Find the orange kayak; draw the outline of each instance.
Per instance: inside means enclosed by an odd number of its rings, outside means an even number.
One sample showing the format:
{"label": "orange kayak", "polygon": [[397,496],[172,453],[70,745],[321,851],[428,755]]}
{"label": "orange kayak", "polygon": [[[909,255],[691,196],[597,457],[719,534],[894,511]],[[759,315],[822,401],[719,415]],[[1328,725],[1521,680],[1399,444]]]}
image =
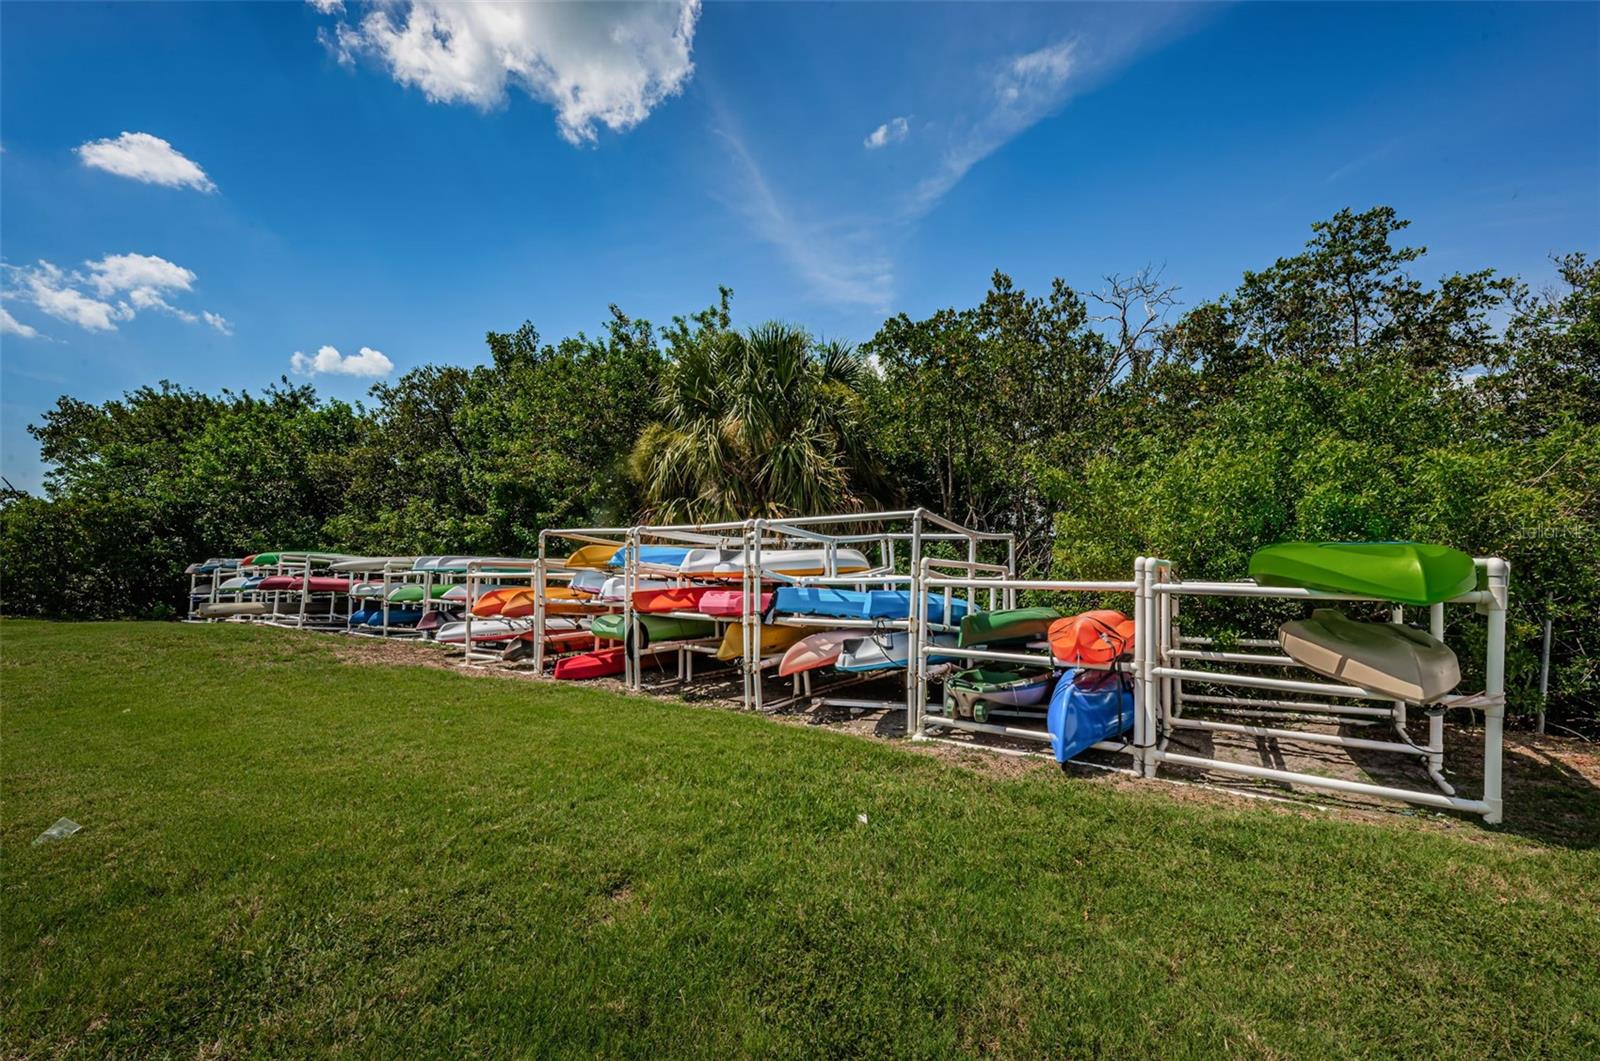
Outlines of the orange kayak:
{"label": "orange kayak", "polygon": [[1135,625],[1131,619],[1116,610],[1102,609],[1089,611],[1056,620],[1050,626],[1047,635],[1054,657],[1062,663],[1108,664],[1134,649]]}
{"label": "orange kayak", "polygon": [[699,612],[701,599],[708,591],[708,587],[690,587],[686,586],[635,591],[633,598],[634,608],[642,612],[657,613],[681,611]]}

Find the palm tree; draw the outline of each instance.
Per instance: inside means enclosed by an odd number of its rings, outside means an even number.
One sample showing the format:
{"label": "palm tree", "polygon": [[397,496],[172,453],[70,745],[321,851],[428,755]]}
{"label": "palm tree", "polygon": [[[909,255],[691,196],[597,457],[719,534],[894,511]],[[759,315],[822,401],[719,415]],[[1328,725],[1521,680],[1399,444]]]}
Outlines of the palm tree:
{"label": "palm tree", "polygon": [[771,322],[743,333],[727,329],[703,332],[680,349],[663,374],[657,401],[659,419],[644,430],[632,453],[629,467],[643,489],[647,518],[662,521],[703,521],[858,510],[876,485],[867,455],[863,391],[869,369],[852,347],[836,343],[818,344],[804,330]]}

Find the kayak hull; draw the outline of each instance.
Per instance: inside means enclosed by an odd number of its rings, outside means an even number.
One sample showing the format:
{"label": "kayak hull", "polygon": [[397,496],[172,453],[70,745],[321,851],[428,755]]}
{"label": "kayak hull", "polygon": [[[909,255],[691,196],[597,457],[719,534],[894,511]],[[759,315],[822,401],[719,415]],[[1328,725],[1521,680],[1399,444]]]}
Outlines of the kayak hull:
{"label": "kayak hull", "polygon": [[1338,608],[1315,609],[1310,618],[1284,623],[1279,629],[1279,640],[1287,655],[1317,674],[1402,700],[1428,704],[1450,693],[1461,681],[1459,662],[1451,648],[1420,630],[1399,624],[1350,621]]}
{"label": "kayak hull", "polygon": [[838,659],[846,642],[861,637],[860,631],[822,631],[807,636],[789,648],[785,653],[778,669],[779,677],[785,677],[834,664]]}
{"label": "kayak hull", "polygon": [[1045,606],[974,613],[968,615],[961,621],[960,648],[1036,640],[1047,636],[1050,627],[1061,615],[1054,609]]}
{"label": "kayak hull", "polygon": [[1448,547],[1412,542],[1283,542],[1257,550],[1250,559],[1249,574],[1259,585],[1296,587],[1370,597],[1421,606],[1442,602],[1475,590],[1477,581],[1475,564],[1468,554]]}
{"label": "kayak hull", "polygon": [[1050,699],[1046,722],[1052,741],[1052,749],[1058,761],[1067,762],[1100,741],[1114,740],[1131,730],[1134,722],[1135,702],[1131,679],[1126,674],[1113,672],[1070,670],[1061,676]]}
{"label": "kayak hull", "polygon": [[[779,613],[841,618],[904,620],[910,617],[912,598],[910,592],[897,590],[877,590],[863,591],[823,587],[800,587],[784,586],[775,591],[773,610]],[[932,623],[945,623],[945,601],[942,595],[928,594],[928,620]],[[967,601],[951,599],[951,623],[960,621],[968,612]]]}
{"label": "kayak hull", "polygon": [[1066,663],[1109,664],[1133,651],[1135,643],[1135,623],[1117,610],[1102,609],[1089,611],[1057,620],[1049,626],[1047,636],[1054,659]]}

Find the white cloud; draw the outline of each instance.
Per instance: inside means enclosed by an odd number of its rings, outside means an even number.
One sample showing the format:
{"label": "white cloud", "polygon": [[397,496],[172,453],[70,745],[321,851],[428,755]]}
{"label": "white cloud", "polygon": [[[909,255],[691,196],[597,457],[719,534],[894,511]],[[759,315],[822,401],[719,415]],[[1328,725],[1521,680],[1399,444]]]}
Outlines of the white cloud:
{"label": "white cloud", "polygon": [[326,15],[333,14],[342,14],[344,10],[343,0],[307,0],[307,2],[319,12]]}
{"label": "white cloud", "polygon": [[180,153],[165,140],[147,133],[124,131],[119,137],[90,141],[78,147],[76,152],[85,165],[138,181],[172,187],[192,187],[204,192],[213,192],[217,188],[200,166]]}
{"label": "white cloud", "polygon": [[96,261],[87,262],[90,283],[101,296],[110,296],[120,291],[133,292],[150,292],[172,290],[190,291],[196,276],[194,272],[157,256],[128,253],[106,256]]}
{"label": "white cloud", "polygon": [[896,117],[879,126],[864,139],[864,145],[868,150],[881,148],[892,142],[904,141],[909,133],[909,126],[906,117]]}
{"label": "white cloud", "polygon": [[86,294],[74,285],[83,280],[80,274],[70,274],[49,262],[41,260],[36,265],[28,267],[6,267],[6,274],[12,285],[5,295],[25,300],[48,315],[91,331],[116,331],[116,322],[130,318],[135,311],[124,304],[114,305]]}
{"label": "white cloud", "polygon": [[374,378],[388,374],[394,367],[392,361],[382,352],[363,346],[357,354],[342,356],[337,349],[330,345],[323,345],[313,357],[297,351],[290,358],[292,372],[303,375],[330,374]]}
{"label": "white cloud", "polygon": [[700,0],[682,0],[595,4],[561,3],[457,3],[446,0],[403,0],[375,7],[356,23],[338,23],[331,40],[342,62],[367,54],[384,64],[398,83],[419,88],[431,102],[466,103],[486,110],[502,104],[511,85],[554,108],[560,134],[574,145],[596,140],[597,124],[619,133],[640,124],[659,104],[680,92],[693,73],[692,41],[700,10]]}
{"label": "white cloud", "polygon": [[223,335],[230,336],[234,333],[232,323],[222,316],[207,310],[203,310],[201,315],[205,322]]}
{"label": "white cloud", "polygon": [[40,335],[35,328],[17,321],[8,311],[0,306],[0,334],[6,334],[15,335],[22,338],[35,338]]}
{"label": "white cloud", "polygon": [[197,276],[192,271],[157,256],[130,253],[110,255],[84,263],[84,269],[68,272],[43,259],[30,267],[4,266],[8,286],[4,296],[28,302],[47,314],[90,331],[115,331],[119,322],[132,319],[141,311],[162,312],[188,324],[200,319],[194,312],[172,304],[167,297],[174,293],[191,291]]}

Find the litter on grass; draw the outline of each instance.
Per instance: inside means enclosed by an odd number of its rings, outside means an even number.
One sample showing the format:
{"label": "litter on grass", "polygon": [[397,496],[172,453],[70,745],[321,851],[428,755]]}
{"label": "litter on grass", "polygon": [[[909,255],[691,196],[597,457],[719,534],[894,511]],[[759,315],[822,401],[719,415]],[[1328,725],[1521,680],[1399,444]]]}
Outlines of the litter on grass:
{"label": "litter on grass", "polygon": [[60,840],[70,836],[81,830],[82,826],[64,816],[34,839],[33,845],[37,846],[47,842]]}

